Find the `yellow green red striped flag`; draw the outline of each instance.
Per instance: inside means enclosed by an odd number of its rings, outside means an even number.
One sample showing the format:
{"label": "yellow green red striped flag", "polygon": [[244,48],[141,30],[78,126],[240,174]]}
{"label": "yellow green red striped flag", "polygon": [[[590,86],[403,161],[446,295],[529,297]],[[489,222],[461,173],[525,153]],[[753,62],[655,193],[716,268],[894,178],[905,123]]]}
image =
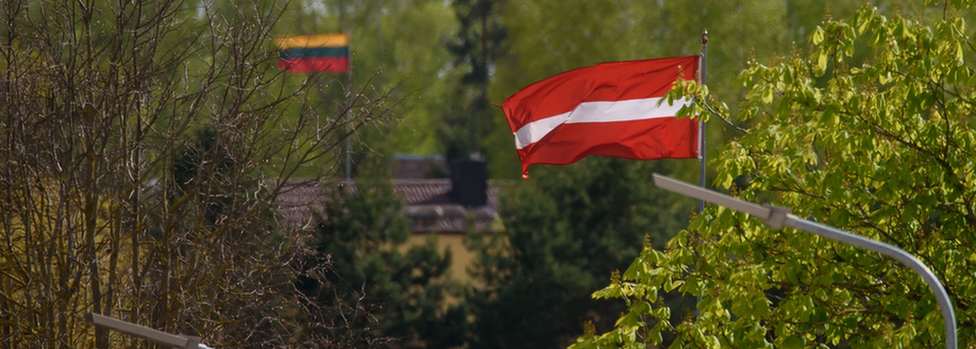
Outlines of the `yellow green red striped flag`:
{"label": "yellow green red striped flag", "polygon": [[278,67],[289,72],[299,73],[310,72],[349,72],[349,36],[343,32],[342,34],[294,35],[277,37],[276,42],[279,52],[279,58]]}

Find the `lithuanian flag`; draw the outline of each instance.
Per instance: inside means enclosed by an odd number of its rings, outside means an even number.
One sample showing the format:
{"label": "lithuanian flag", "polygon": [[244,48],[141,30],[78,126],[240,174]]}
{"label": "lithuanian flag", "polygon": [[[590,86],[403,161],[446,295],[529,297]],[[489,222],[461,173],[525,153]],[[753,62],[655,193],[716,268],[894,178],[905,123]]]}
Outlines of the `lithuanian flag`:
{"label": "lithuanian flag", "polygon": [[277,38],[276,42],[279,50],[279,58],[278,67],[289,72],[297,73],[314,72],[349,72],[349,38],[347,34],[321,34],[319,35],[307,35],[285,36]]}

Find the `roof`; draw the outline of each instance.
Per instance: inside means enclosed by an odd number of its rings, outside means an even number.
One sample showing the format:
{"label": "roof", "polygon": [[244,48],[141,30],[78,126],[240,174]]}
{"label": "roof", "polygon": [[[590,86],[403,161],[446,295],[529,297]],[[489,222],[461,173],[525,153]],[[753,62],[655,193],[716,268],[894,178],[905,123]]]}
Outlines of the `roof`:
{"label": "roof", "polygon": [[442,177],[449,174],[447,164],[443,156],[434,156],[403,154],[397,154],[392,158],[394,159],[392,171],[395,178],[402,179],[410,178],[413,179],[420,179]]}
{"label": "roof", "polygon": [[[495,181],[489,181],[487,193],[488,205],[480,207],[465,207],[454,202],[449,196],[452,186],[451,179],[392,179],[394,190],[404,201],[403,213],[411,219],[410,230],[415,233],[464,233],[468,231],[470,218],[476,230],[491,229],[493,223],[498,220],[497,212],[499,187]],[[355,192],[358,188],[354,180],[343,180],[329,184],[318,184],[306,181],[297,181],[286,184],[276,201],[283,215],[283,222],[285,226],[307,229],[317,224],[313,212],[324,204],[328,196],[328,188],[339,187]]]}

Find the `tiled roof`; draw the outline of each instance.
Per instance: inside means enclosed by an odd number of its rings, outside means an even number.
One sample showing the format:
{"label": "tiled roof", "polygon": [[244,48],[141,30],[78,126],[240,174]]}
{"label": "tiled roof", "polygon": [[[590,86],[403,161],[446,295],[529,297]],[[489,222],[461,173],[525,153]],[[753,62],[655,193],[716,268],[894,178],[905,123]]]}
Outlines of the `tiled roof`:
{"label": "tiled roof", "polygon": [[436,196],[446,194],[451,191],[452,185],[450,179],[393,179],[394,189],[398,195],[402,196],[408,205],[417,204],[428,200]]}
{"label": "tiled roof", "polygon": [[427,178],[440,174],[444,174],[448,173],[447,168],[447,164],[442,156],[424,156],[401,154],[394,155],[394,178]]}
{"label": "tiled roof", "polygon": [[326,198],[326,192],[322,191],[322,186],[315,183],[303,182],[290,182],[285,185],[276,200],[282,215],[283,225],[289,227],[307,227],[314,226],[313,217],[313,209],[320,209],[322,201]]}
{"label": "tiled roof", "polygon": [[[488,205],[483,207],[466,208],[453,202],[448,195],[452,189],[451,179],[393,179],[394,190],[404,201],[403,213],[411,219],[411,231],[416,232],[462,233],[468,231],[468,218],[472,219],[476,229],[491,229],[493,224],[498,218],[495,208],[497,207],[499,188],[490,180],[487,193]],[[313,211],[316,207],[320,208],[328,196],[328,188],[341,187],[345,190],[356,191],[357,187],[354,181],[343,180],[330,184],[318,184],[307,182],[289,182],[283,189],[277,200],[283,216],[283,223],[287,226],[309,229],[315,225]]]}

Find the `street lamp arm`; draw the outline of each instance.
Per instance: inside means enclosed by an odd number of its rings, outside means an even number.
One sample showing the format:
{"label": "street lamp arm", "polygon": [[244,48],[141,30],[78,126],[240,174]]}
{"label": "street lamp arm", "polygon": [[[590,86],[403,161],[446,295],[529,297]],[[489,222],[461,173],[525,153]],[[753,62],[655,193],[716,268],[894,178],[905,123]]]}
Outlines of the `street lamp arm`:
{"label": "street lamp arm", "polygon": [[654,184],[658,187],[680,194],[702,200],[738,211],[743,212],[764,220],[768,219],[771,213],[770,208],[737,199],[721,193],[701,188],[682,181],[677,180],[655,173],[654,172],[653,177]]}
{"label": "street lamp arm", "polygon": [[840,242],[876,252],[895,259],[909,267],[922,277],[934,294],[941,309],[945,324],[946,344],[946,349],[957,349],[956,320],[951,300],[943,285],[935,274],[924,264],[911,254],[895,246],[856,235],[825,225],[798,217],[789,213],[789,209],[780,207],[759,205],[734,198],[724,194],[702,188],[655,173],[653,179],[656,186],[677,193],[749,214],[763,221],[776,230],[785,227],[804,231]]}
{"label": "street lamp arm", "polygon": [[137,337],[142,338],[170,347],[193,349],[214,349],[200,342],[200,337],[175,335],[136,324],[121,320],[93,313],[85,313],[86,322],[96,326],[106,328]]}

